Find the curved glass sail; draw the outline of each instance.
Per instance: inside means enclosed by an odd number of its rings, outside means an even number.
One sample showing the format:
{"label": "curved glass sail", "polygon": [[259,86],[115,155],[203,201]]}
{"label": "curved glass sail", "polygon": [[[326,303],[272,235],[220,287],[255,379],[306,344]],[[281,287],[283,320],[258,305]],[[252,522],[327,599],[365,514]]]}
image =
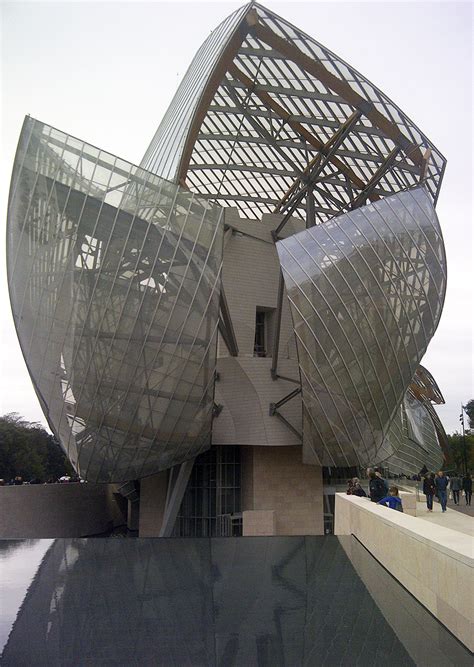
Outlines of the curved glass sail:
{"label": "curved glass sail", "polygon": [[393,420],[378,456],[376,464],[382,466],[392,474],[403,474],[409,476],[419,473],[423,468],[432,471],[438,471],[442,466],[444,458],[441,446],[441,440],[437,425],[432,417],[433,411],[431,405],[417,399],[409,389]]}
{"label": "curved glass sail", "polygon": [[[431,200],[422,187],[393,196],[342,215],[324,224],[311,228],[276,243],[293,317],[302,387],[303,415],[303,443],[308,459],[311,450],[323,465],[343,466],[366,465],[378,460],[381,446],[439,321],[446,287],[446,271],[444,247],[439,224]],[[412,430],[417,429],[414,416]]]}
{"label": "curved glass sail", "polygon": [[11,186],[8,220],[8,278],[14,319],[25,360],[45,415],[77,471],[90,481],[121,481],[145,476],[190,459],[210,446],[222,250],[222,211],[181,188],[133,165],[28,117],[21,133]]}
{"label": "curved glass sail", "polygon": [[309,176],[318,185],[311,192],[316,218],[323,222],[348,209],[369,189],[366,197],[374,201],[418,184],[421,176],[432,199],[436,202],[444,171],[445,159],[436,147],[387,95],[347,63],[300,29],[258,3],[252,2],[237,10],[212,31],[197,53],[184,77],[141,162],[143,168],[188,187],[193,191],[224,206],[237,207],[244,217],[258,219],[264,213],[292,211],[295,216],[305,218],[306,202],[305,185]]}

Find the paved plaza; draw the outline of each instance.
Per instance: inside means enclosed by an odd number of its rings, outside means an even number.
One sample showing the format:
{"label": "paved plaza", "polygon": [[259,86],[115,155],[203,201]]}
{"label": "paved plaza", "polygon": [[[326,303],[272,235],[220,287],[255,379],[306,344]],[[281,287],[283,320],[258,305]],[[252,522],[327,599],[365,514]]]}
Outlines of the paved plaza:
{"label": "paved plaza", "polygon": [[474,537],[474,521],[472,521],[472,508],[466,508],[471,510],[471,516],[461,511],[466,507],[459,506],[460,511],[458,511],[458,506],[454,506],[452,502],[448,504],[447,511],[443,513],[439,504],[434,502],[433,512],[428,512],[425,502],[418,501],[417,506],[417,517],[438,525],[440,525],[469,535]]}

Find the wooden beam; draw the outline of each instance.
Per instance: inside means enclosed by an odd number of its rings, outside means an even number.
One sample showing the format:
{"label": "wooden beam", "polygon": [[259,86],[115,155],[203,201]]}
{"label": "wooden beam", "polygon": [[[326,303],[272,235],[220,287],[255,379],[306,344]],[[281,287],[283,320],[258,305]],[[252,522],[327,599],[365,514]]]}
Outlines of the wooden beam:
{"label": "wooden beam", "polygon": [[237,54],[251,27],[255,27],[258,17],[255,9],[251,8],[241,21],[234,34],[222,52],[202,92],[188,131],[182,153],[178,170],[177,180],[183,187],[186,181],[186,177],[195,143],[209,106],[217,90],[226,73],[229,66]]}
{"label": "wooden beam", "polygon": [[[297,188],[299,183],[307,176],[314,185],[314,180],[324,168],[325,164],[322,158],[325,156],[327,161],[333,162],[334,153],[345,139],[345,138],[359,118],[362,112],[358,111],[352,114],[337,130],[324,145],[316,157],[308,163],[305,169],[294,182],[290,188],[286,191],[275,208],[273,212],[278,213],[287,202]],[[371,201],[375,201],[379,199],[378,195],[372,194],[370,197]],[[315,176],[310,174],[316,170]],[[347,180],[347,174],[344,174]]]}
{"label": "wooden beam", "polygon": [[423,155],[423,164],[421,165],[420,174],[420,180],[421,182],[425,180],[428,174],[429,161],[431,157],[432,153],[431,149],[427,148]]}
{"label": "wooden beam", "polygon": [[283,55],[320,81],[329,89],[344,99],[347,103],[363,112],[366,117],[370,119],[373,124],[380,129],[394,142],[401,147],[406,156],[418,166],[423,166],[423,157],[419,147],[411,142],[401,132],[397,125],[388,119],[369,102],[355,91],[351,87],[346,81],[342,80],[327,70],[322,63],[306,55],[294,44],[277,35],[269,28],[258,22],[251,31],[257,38]]}
{"label": "wooden beam", "polygon": [[[289,125],[296,132],[305,139],[305,141],[319,151],[323,150],[325,145],[314,135],[305,128],[302,124],[297,121],[293,120],[291,114],[267,93],[259,89],[255,82],[238,68],[233,62],[228,68],[229,73],[235,78],[239,80],[256,96],[269,108],[273,111]],[[358,189],[362,189],[366,186],[365,182],[361,179],[348,167],[340,160],[336,157],[332,157],[331,161],[341,172],[347,176]]]}

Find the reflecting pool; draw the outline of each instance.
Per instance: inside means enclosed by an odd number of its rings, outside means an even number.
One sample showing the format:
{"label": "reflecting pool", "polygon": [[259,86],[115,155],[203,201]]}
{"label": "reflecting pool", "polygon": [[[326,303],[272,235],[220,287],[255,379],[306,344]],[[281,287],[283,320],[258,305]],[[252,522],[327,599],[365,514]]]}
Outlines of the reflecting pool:
{"label": "reflecting pool", "polygon": [[[352,536],[187,539],[68,539],[1,542],[2,597],[1,631],[5,641],[1,662],[5,665],[132,665],[221,666],[376,665],[472,665],[472,655],[381,567]],[[19,567],[15,589],[13,563],[20,559],[30,567]]]}

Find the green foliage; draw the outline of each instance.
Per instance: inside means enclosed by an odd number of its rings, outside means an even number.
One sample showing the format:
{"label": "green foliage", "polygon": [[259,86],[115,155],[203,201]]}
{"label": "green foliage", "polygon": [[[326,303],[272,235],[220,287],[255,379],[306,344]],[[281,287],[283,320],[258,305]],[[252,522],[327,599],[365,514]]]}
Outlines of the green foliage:
{"label": "green foliage", "polygon": [[45,431],[40,424],[27,422],[15,412],[0,417],[0,477],[6,481],[16,476],[21,476],[26,482],[35,477],[44,482],[50,478],[57,479],[64,475],[72,475],[73,471],[63,452],[56,438]]}
{"label": "green foliage", "polygon": [[474,429],[474,399],[471,399],[464,407],[465,412],[468,416],[469,422],[469,427],[470,429]]}
{"label": "green foliage", "polygon": [[466,452],[467,468],[471,473],[474,471],[474,434],[466,434],[465,437],[466,448],[464,448],[464,443],[462,434],[456,432],[456,433],[447,436],[449,445],[452,462],[452,466],[459,472],[464,472],[464,452]]}

